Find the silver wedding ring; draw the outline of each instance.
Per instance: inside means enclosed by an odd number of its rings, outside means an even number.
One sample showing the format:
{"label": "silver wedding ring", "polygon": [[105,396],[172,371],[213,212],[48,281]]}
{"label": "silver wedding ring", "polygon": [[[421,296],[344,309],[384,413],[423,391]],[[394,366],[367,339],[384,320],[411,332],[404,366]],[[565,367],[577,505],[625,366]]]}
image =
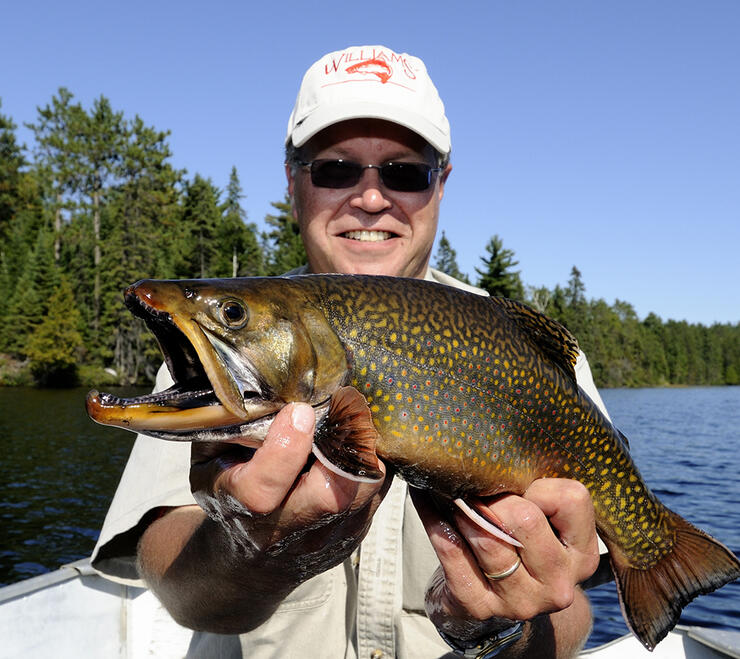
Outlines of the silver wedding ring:
{"label": "silver wedding ring", "polygon": [[516,562],[504,571],[498,573],[492,574],[485,572],[483,572],[487,579],[494,581],[502,580],[510,576],[518,569],[522,562],[520,556],[518,556]]}

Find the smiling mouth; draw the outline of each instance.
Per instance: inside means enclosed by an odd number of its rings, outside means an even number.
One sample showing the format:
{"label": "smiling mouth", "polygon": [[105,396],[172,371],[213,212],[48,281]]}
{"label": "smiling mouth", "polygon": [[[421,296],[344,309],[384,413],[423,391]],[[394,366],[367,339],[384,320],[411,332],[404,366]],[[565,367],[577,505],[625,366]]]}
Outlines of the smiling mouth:
{"label": "smiling mouth", "polygon": [[397,235],[386,231],[379,231],[361,230],[359,231],[350,231],[342,233],[341,237],[356,241],[367,242],[378,242],[391,239]]}

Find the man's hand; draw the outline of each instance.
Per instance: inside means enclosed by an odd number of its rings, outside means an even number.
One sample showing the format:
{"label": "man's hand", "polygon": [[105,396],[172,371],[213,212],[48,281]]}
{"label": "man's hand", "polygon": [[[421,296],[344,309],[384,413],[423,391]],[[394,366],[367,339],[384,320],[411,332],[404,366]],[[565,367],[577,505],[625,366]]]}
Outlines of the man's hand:
{"label": "man's hand", "polygon": [[[209,515],[194,507],[168,514],[150,526],[140,544],[139,563],[150,585],[177,619],[189,627],[225,633],[246,632],[271,614],[286,595],[303,581],[343,561],[358,546],[367,531],[373,515],[390,485],[391,478],[372,484],[354,482],[330,472],[317,461],[307,468],[312,446],[315,417],[311,406],[293,403],[281,410],[271,425],[264,443],[254,451],[227,443],[192,443],[191,485],[196,498]],[[191,520],[187,524],[177,520],[187,512]],[[162,560],[162,552],[171,554],[169,560]],[[172,530],[180,536],[170,537]]]}
{"label": "man's hand", "polygon": [[311,558],[318,564],[305,566],[311,576],[330,567],[318,563],[338,564],[351,553],[366,533],[373,515],[388,486],[382,481],[375,484],[356,483],[331,472],[317,462],[304,472],[311,453],[315,419],[313,409],[305,404],[292,403],[284,408],[273,422],[264,442],[251,457],[242,448],[221,444],[192,443],[191,486],[196,499],[216,520],[229,523],[234,540],[255,552],[286,553],[305,558],[315,552],[321,553]]}
{"label": "man's hand", "polygon": [[[509,626],[515,620],[531,620],[543,614],[556,614],[538,619],[537,625],[532,625],[518,646],[532,644],[522,656],[571,656],[586,637],[590,628],[590,615],[587,603],[577,585],[594,573],[599,561],[593,506],[587,490],[580,483],[564,479],[541,479],[533,482],[523,496],[507,495],[488,502],[488,508],[525,547],[517,548],[489,535],[460,513],[454,514],[454,526],[440,515],[426,496],[413,490],[414,502],[441,563],[427,592],[427,613],[437,627],[448,635],[461,640],[473,640]],[[503,573],[520,559],[522,563],[510,576],[497,580],[485,576]],[[542,654],[534,654],[534,648],[539,648]]]}

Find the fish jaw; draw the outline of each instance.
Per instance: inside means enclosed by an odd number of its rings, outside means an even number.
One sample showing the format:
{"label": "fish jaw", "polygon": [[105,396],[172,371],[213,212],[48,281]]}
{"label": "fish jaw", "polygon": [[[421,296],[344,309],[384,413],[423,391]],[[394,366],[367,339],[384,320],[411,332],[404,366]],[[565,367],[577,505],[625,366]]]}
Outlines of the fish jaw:
{"label": "fish jaw", "polygon": [[187,441],[210,438],[226,439],[239,434],[250,435],[249,422],[275,414],[284,403],[266,398],[269,389],[246,358],[192,319],[168,312],[172,300],[182,288],[178,282],[144,282],[131,286],[125,293],[126,304],[133,313],[143,319],[156,338],[175,384],[165,391],[134,398],[123,398],[93,390],[88,394],[86,405],[89,416],[98,423],[115,426],[157,437]]}
{"label": "fish jaw", "polygon": [[[143,319],[156,338],[175,384],[164,392],[128,399],[92,391],[87,400],[88,413],[95,421],[166,439],[197,441],[231,440],[239,434],[253,435],[251,425],[272,417],[287,403],[297,400],[317,406],[327,401],[348,373],[347,353],[321,313],[308,303],[280,278],[248,278],[219,280],[145,280],[131,286],[125,293],[126,304],[133,314]],[[230,326],[224,321],[223,306],[230,303],[240,304],[244,312],[244,322]]]}

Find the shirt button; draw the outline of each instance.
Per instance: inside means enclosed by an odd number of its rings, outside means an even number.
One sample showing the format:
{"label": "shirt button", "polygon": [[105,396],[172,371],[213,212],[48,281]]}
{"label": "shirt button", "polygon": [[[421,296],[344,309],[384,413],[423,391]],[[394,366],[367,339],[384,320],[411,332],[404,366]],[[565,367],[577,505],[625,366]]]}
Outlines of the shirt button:
{"label": "shirt button", "polygon": [[370,659],[382,659],[385,655],[383,651],[379,649],[376,649],[372,651],[370,655]]}

